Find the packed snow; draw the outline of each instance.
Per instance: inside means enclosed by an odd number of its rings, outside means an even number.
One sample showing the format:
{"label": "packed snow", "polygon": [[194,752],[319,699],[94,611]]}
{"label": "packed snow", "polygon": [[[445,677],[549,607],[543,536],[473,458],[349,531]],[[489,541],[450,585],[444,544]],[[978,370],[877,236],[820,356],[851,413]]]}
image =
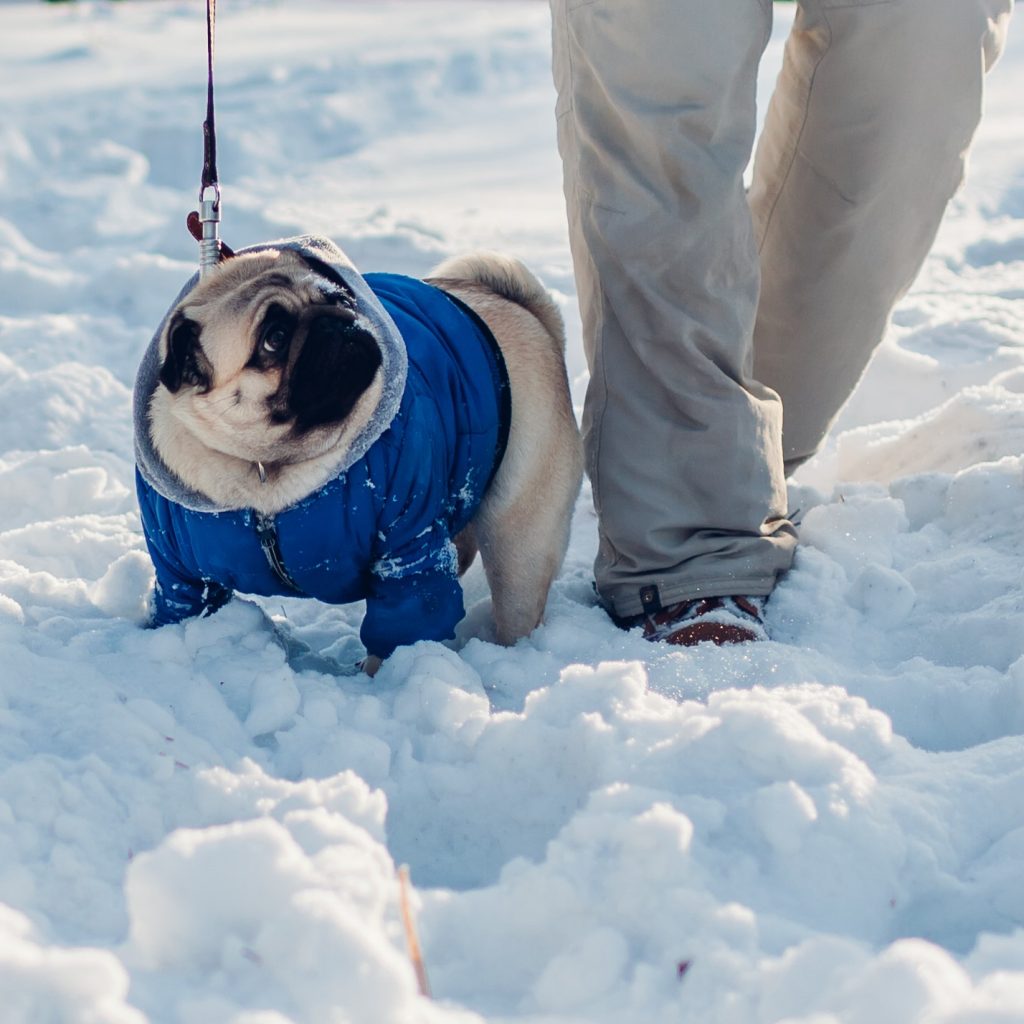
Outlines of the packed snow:
{"label": "packed snow", "polygon": [[[580,495],[570,552],[541,629],[509,650],[490,643],[486,583],[478,567],[467,578],[470,611],[452,648],[426,643],[397,651],[373,681],[358,672],[360,608],[237,599],[213,617],[155,631],[141,629],[152,579],[133,493],[130,384],[150,334],[198,258],[183,221],[198,192],[205,96],[205,13],[198,2],[51,4],[6,1],[0,5],[0,1012],[4,1024],[200,1024],[693,1022],[697,1024],[976,1024],[1024,1020],[1024,96],[1024,37],[1017,32],[992,76],[967,187],[954,201],[932,254],[826,448],[791,485],[803,537],[798,560],[767,606],[772,643],[672,651],[616,629],[595,604],[589,571],[597,540],[589,493]],[[554,134],[548,7],[539,1],[223,2],[217,34],[218,120],[225,240],[234,247],[305,231],[331,235],[362,269],[422,274],[442,258],[477,245],[520,254],[553,290],[568,320],[570,373],[578,406],[586,384]],[[403,929],[396,866],[410,865],[413,909],[433,998],[420,996]],[[780,6],[761,78],[769,89],[792,11]]]}

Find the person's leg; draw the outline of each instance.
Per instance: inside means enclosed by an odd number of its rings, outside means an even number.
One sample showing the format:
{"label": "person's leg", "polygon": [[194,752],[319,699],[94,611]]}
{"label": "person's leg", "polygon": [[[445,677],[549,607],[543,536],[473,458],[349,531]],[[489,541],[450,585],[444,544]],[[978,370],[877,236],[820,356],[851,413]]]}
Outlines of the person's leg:
{"label": "person's leg", "polygon": [[694,597],[767,594],[794,554],[795,532],[787,520],[780,436],[781,412],[777,396],[752,380],[751,340],[758,293],[758,259],[742,179],[754,139],[756,69],[771,30],[771,3],[764,0],[552,0],[560,152],[563,158],[570,234],[591,378],[583,421],[588,465],[599,519],[600,547],[595,573],[600,594],[618,616],[630,616]]}
{"label": "person's leg", "polygon": [[967,150],[981,115],[983,77],[1001,49],[1013,0],[802,0],[758,146],[750,198],[761,256],[762,286],[754,340],[756,377],[781,395],[784,411],[784,454],[789,472],[816,452],[837,412],[853,390],[886,329],[891,310],[917,274],[931,246],[948,201],[963,178]]}

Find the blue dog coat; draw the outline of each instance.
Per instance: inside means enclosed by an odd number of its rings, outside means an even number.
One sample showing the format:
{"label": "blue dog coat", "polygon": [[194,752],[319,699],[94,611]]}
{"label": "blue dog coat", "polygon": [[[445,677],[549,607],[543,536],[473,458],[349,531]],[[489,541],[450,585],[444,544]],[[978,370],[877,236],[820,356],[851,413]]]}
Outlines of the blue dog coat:
{"label": "blue dog coat", "polygon": [[[369,653],[385,658],[398,646],[422,639],[450,639],[464,611],[453,537],[472,519],[502,457],[511,419],[508,378],[498,346],[485,324],[459,301],[420,280],[389,274],[358,275],[330,241],[305,237],[248,249],[292,248],[329,264],[355,294],[359,314],[371,323],[382,352],[385,392],[375,413],[340,461],[336,474],[323,487],[270,518],[249,509],[221,509],[178,479],[159,456],[150,439],[148,410],[160,371],[159,328],[140,366],[134,397],[138,497],[146,542],[156,570],[152,624],[162,625],[218,609],[237,591],[248,594],[307,596],[331,603],[368,602],[360,636]],[[174,305],[196,285],[193,278]]]}

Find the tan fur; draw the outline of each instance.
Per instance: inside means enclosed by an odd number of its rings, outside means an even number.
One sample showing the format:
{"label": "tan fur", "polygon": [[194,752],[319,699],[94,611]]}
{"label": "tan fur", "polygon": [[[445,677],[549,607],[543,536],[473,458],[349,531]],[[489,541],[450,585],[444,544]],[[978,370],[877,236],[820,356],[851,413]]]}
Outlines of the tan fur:
{"label": "tan fur", "polygon": [[[487,323],[498,342],[508,367],[512,397],[512,419],[507,452],[473,522],[455,539],[463,572],[479,550],[491,589],[497,640],[506,645],[531,632],[540,623],[550,586],[565,556],[571,516],[582,477],[581,442],[570,400],[564,360],[564,327],[556,305],[536,277],[520,261],[492,253],[476,253],[443,262],[427,280],[463,301]],[[202,348],[215,367],[214,387],[204,396],[185,388],[175,396],[158,386],[150,407],[153,442],[164,461],[185,483],[227,507],[250,507],[271,514],[297,502],[327,481],[342,445],[347,448],[376,406],[384,383],[378,377],[343,426],[311,431],[298,447],[284,440],[288,429],[275,427],[267,420],[265,399],[279,387],[277,376],[248,367],[252,333],[271,301],[295,309],[309,271],[295,254],[272,251],[232,258],[183,301],[184,314],[203,324]],[[255,462],[263,462],[270,478],[262,484]],[[161,338],[161,358],[167,354],[167,337]]]}
{"label": "tan fur", "polygon": [[[427,280],[465,302],[488,324],[502,351],[509,373],[512,397],[512,421],[507,451],[496,477],[470,527],[473,545],[479,548],[490,587],[498,642],[509,644],[530,632],[540,623],[550,586],[564,559],[572,513],[582,477],[581,442],[570,399],[564,360],[565,340],[561,315],[543,286],[519,260],[481,252],[443,262]],[[458,544],[461,564],[469,544]]]}
{"label": "tan fur", "polygon": [[564,325],[560,311],[548,291],[522,261],[506,254],[483,251],[478,251],[450,258],[434,269],[428,279],[444,288],[443,279],[477,285],[520,306],[536,318],[552,340],[556,343],[564,359],[565,342]]}

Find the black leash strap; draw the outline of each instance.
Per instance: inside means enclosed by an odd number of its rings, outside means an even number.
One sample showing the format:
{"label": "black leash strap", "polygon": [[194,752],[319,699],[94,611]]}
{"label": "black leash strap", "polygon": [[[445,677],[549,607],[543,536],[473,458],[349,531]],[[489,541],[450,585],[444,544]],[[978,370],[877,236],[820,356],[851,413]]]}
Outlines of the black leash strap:
{"label": "black leash strap", "polygon": [[204,142],[204,160],[201,184],[201,198],[207,187],[213,187],[219,191],[219,182],[216,161],[216,139],[214,97],[214,63],[216,0],[207,0],[207,36],[208,70],[207,108],[206,119],[203,126]]}
{"label": "black leash strap", "polygon": [[221,196],[216,163],[216,137],[214,103],[214,78],[213,74],[216,7],[216,0],[207,0],[207,35],[208,69],[207,112],[203,127],[204,145],[204,157],[200,193],[200,210],[190,213],[187,220],[188,231],[198,240],[200,249],[199,264],[201,278],[209,273],[221,260],[233,255],[232,251],[221,243],[219,232],[221,216]]}

